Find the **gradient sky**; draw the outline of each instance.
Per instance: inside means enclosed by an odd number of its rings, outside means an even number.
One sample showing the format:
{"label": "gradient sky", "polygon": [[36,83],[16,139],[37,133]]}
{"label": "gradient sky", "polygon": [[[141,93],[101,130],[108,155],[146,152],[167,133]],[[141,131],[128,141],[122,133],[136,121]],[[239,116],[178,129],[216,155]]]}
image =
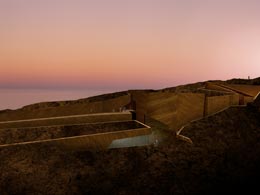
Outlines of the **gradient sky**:
{"label": "gradient sky", "polygon": [[0,88],[74,88],[105,89],[154,88],[161,88],[198,81],[220,79],[256,77],[260,77],[260,1],[256,0],[0,0]]}

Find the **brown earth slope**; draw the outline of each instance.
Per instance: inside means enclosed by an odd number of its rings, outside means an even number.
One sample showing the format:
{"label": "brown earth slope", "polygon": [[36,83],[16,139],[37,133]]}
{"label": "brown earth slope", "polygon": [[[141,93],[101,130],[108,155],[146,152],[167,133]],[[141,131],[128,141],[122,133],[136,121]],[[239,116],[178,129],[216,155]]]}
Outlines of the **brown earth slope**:
{"label": "brown earth slope", "polygon": [[0,121],[6,121],[19,120],[30,119],[51,117],[64,116],[77,115],[94,113],[113,112],[118,112],[124,106],[130,102],[130,95],[126,92],[117,92],[115,93],[107,94],[86,98],[78,100],[69,101],[49,102],[38,103],[30,105],[25,106],[22,108],[14,110],[6,110],[0,111]]}
{"label": "brown earth slope", "polygon": [[[115,149],[101,152],[79,151],[69,152],[53,147],[41,145],[12,147],[0,150],[0,194],[211,194],[236,193],[240,192],[249,193],[255,190],[259,191],[258,187],[260,182],[260,115],[253,106],[245,108],[232,108],[223,113],[192,123],[182,132],[193,140],[193,145],[176,140],[174,135],[168,135],[168,141],[158,146],[141,147],[137,148]],[[163,129],[167,128],[158,122],[151,120],[146,122],[153,127]]]}

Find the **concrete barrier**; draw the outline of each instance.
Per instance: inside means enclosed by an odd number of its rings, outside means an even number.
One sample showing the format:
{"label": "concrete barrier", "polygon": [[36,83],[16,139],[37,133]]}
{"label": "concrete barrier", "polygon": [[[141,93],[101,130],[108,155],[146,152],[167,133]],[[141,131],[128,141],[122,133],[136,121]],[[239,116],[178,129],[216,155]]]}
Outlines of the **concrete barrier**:
{"label": "concrete barrier", "polygon": [[73,150],[84,150],[88,149],[95,150],[100,150],[107,149],[113,140],[125,138],[138,136],[151,134],[151,128],[148,126],[137,121],[123,121],[119,122],[100,123],[90,124],[85,124],[69,126],[60,126],[40,127],[20,129],[8,129],[0,131],[0,140],[1,144],[0,147],[6,147],[22,145],[31,144],[48,144],[58,146],[64,149]]}
{"label": "concrete barrier", "polygon": [[230,93],[234,93],[234,91],[232,91],[232,90],[219,85],[212,82],[206,82],[205,88],[208,89],[213,90],[226,92]]}
{"label": "concrete barrier", "polygon": [[224,108],[234,105],[238,105],[239,103],[239,95],[237,94],[233,94],[231,95],[227,95],[211,97],[207,97],[206,116],[209,115],[213,114],[223,109]]}
{"label": "concrete barrier", "polygon": [[157,94],[155,93],[148,97],[147,103],[147,116],[151,117],[168,125],[171,129],[176,130],[191,120],[198,118],[203,116],[205,95],[198,93],[172,93],[168,92],[168,93],[164,92],[164,94]]}
{"label": "concrete barrier", "polygon": [[67,125],[85,123],[105,122],[114,121],[121,121],[132,120],[132,113],[131,113],[127,111],[125,112],[105,113],[79,115],[60,117],[42,118],[25,120],[11,121],[4,121],[0,122],[0,129],[11,128],[33,127],[45,126],[62,125]]}
{"label": "concrete barrier", "polygon": [[148,93],[144,92],[136,92],[133,96],[134,101],[136,101],[136,106],[137,120],[144,122],[147,116],[151,117],[169,126],[171,129],[176,130],[191,120],[198,118],[203,116],[204,108],[204,103],[205,95],[200,93],[184,93],[162,92],[152,92]]}
{"label": "concrete barrier", "polygon": [[55,117],[67,116],[76,115],[81,115],[97,113],[114,112],[118,112],[127,104],[131,101],[130,95],[124,95],[119,97],[111,98],[106,100],[92,101],[72,101],[69,103],[64,105],[60,105],[59,102],[53,102],[54,106],[40,106],[44,103],[26,106],[25,108],[14,110],[0,112],[0,121],[15,120],[23,120],[40,118]]}

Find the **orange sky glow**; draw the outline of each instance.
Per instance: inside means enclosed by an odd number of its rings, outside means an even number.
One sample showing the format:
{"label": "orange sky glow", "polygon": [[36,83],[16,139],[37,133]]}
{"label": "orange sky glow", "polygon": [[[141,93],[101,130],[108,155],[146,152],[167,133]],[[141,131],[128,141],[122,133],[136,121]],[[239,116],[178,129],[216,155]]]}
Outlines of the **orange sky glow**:
{"label": "orange sky glow", "polygon": [[94,88],[99,89],[160,88],[204,80],[256,77],[260,77],[260,2],[255,0],[196,0],[131,0],[113,0],[109,1],[103,0],[23,0],[0,0],[0,88]]}

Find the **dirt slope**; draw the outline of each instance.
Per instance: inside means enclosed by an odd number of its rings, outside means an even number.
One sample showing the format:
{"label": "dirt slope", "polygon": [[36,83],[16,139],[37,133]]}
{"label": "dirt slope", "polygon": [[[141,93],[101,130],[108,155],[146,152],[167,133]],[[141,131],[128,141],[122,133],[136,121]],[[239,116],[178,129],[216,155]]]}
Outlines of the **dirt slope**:
{"label": "dirt slope", "polygon": [[[260,171],[260,115],[255,108],[249,108],[233,108],[212,117],[193,123],[184,130],[184,135],[191,137],[194,143],[193,145],[176,140],[174,135],[168,135],[168,141],[158,147],[153,146],[136,148],[116,149],[105,151],[79,151],[69,152],[53,147],[41,145],[34,146],[5,148],[0,150],[0,194],[194,194],[247,193],[251,193],[255,190],[259,191]],[[152,127],[160,128],[160,122],[148,121]],[[162,129],[167,128],[162,125]]]}

